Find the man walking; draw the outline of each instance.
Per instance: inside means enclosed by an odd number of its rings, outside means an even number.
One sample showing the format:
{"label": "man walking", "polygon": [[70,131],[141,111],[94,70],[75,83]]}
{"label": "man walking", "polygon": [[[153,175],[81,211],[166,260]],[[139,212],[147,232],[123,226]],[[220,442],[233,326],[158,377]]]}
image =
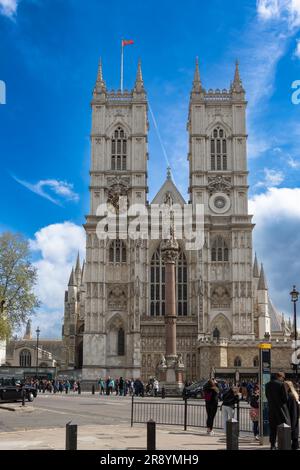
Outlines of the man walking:
{"label": "man walking", "polygon": [[271,381],[266,384],[265,388],[266,396],[268,401],[269,413],[270,437],[271,450],[276,449],[277,426],[284,423],[290,426],[290,419],[287,405],[288,401],[287,391],[284,383],[285,377],[285,373],[279,372],[272,377]]}

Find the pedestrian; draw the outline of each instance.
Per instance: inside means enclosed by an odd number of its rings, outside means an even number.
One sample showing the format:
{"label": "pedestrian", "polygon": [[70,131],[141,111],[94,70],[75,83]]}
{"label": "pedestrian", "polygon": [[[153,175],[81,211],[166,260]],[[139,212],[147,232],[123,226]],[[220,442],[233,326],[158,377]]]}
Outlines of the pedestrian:
{"label": "pedestrian", "polygon": [[227,421],[233,418],[234,418],[235,406],[239,401],[240,397],[239,391],[238,387],[234,386],[230,386],[230,388],[223,394],[221,407],[223,416],[223,421],[224,431],[226,435],[226,425]]}
{"label": "pedestrian", "polygon": [[288,400],[287,404],[289,412],[290,417],[291,429],[291,444],[292,450],[298,450],[299,446],[299,396],[295,388],[293,383],[290,381],[285,381],[285,385],[287,390],[288,396]]}
{"label": "pedestrian", "polygon": [[214,435],[213,426],[218,407],[218,403],[219,391],[217,384],[213,379],[210,379],[204,387],[204,396],[206,408],[207,416],[207,434]]}
{"label": "pedestrian", "polygon": [[259,391],[258,387],[256,387],[253,392],[253,393],[250,398],[249,403],[251,408],[250,409],[250,419],[252,420],[253,426],[253,430],[254,438],[259,441]]}
{"label": "pedestrian", "polygon": [[290,420],[288,408],[288,396],[286,388],[284,384],[285,376],[284,372],[278,372],[272,377],[271,381],[267,383],[265,387],[266,397],[268,401],[269,414],[270,440],[271,450],[276,450],[277,427],[281,424],[285,423],[290,426]]}
{"label": "pedestrian", "polygon": [[154,380],[153,384],[154,392],[154,396],[157,397],[159,392],[159,383],[157,379],[155,377]]}

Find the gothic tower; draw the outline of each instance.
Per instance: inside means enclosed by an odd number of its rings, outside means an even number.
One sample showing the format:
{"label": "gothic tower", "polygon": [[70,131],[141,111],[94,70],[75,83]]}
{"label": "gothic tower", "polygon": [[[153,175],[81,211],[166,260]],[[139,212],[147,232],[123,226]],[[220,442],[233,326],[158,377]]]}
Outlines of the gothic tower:
{"label": "gothic tower", "polygon": [[192,204],[203,204],[205,217],[205,242],[201,257],[202,268],[203,294],[200,312],[199,327],[200,338],[215,337],[228,339],[250,339],[254,337],[252,287],[252,217],[248,213],[248,180],[246,145],[247,138],[245,116],[247,103],[245,99],[245,93],[240,76],[238,62],[236,66],[234,79],[229,90],[205,90],[202,85],[197,59],[192,91],[190,99],[188,124],[189,144],[190,200]]}
{"label": "gothic tower", "polygon": [[120,233],[114,240],[98,238],[96,231],[98,223],[102,221],[104,215],[99,208],[107,202],[116,214],[121,214],[122,210],[118,203],[120,196],[127,197],[129,207],[133,204],[146,204],[147,186],[147,137],[148,131],[147,108],[147,99],[142,76],[141,65],[139,61],[134,88],[130,91],[108,91],[104,80],[100,61],[92,102],[91,161],[90,212],[86,219],[86,260],[85,279],[86,283],[85,324],[83,344],[83,368],[82,375],[84,380],[92,380],[100,376],[111,376],[136,377],[140,375],[140,325],[139,316],[145,309],[143,296],[138,292],[145,281],[144,276],[145,254],[135,241],[122,238]]}

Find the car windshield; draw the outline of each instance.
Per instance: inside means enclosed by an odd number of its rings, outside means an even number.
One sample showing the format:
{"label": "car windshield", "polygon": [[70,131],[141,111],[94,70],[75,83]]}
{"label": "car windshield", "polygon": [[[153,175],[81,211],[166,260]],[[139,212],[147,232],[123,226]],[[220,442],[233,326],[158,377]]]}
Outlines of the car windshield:
{"label": "car windshield", "polygon": [[192,390],[203,387],[207,381],[206,380],[204,381],[197,382],[193,384],[188,387],[186,387],[190,390]]}

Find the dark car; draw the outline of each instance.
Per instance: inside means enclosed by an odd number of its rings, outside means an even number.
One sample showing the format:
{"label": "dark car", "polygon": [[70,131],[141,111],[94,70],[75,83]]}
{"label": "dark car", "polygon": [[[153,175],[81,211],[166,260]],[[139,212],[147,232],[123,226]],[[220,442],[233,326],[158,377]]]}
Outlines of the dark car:
{"label": "dark car", "polygon": [[184,387],[183,392],[183,398],[198,398],[202,399],[204,396],[204,387],[207,382],[207,380],[204,380],[194,383],[187,387]]}
{"label": "dark car", "polygon": [[22,399],[24,389],[25,397],[31,403],[37,395],[36,387],[26,384],[25,384],[18,380],[10,379],[6,379],[0,378],[0,400],[8,402],[9,401],[18,401]]}

